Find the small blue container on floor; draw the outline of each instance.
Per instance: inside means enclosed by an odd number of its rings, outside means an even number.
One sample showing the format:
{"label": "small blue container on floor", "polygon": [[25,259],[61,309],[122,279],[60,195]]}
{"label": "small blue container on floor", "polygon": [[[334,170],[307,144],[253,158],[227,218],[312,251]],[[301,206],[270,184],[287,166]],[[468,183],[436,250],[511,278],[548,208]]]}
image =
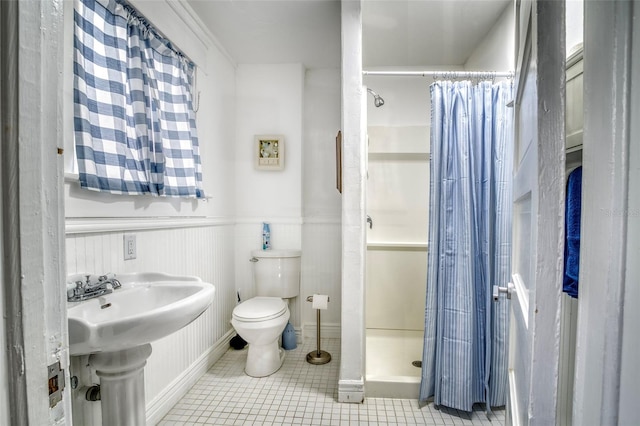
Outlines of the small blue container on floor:
{"label": "small blue container on floor", "polygon": [[295,330],[292,324],[288,322],[283,332],[282,337],[282,347],[286,350],[292,350],[297,348],[297,342]]}

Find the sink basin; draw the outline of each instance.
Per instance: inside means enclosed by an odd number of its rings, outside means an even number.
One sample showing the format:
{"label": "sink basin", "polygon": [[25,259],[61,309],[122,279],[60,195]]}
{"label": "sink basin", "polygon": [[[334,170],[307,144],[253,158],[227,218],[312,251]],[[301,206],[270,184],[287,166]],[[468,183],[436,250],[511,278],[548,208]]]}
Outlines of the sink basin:
{"label": "sink basin", "polygon": [[[160,273],[137,273],[133,274],[118,274],[117,278],[122,286],[111,293],[84,301],[67,303],[70,349],[70,355],[79,355],[118,351],[142,345],[164,337],[187,325],[204,312],[213,300],[215,289],[214,285],[201,281],[198,277],[176,276]],[[68,281],[73,283],[79,277],[84,277],[85,273],[69,277]]]}

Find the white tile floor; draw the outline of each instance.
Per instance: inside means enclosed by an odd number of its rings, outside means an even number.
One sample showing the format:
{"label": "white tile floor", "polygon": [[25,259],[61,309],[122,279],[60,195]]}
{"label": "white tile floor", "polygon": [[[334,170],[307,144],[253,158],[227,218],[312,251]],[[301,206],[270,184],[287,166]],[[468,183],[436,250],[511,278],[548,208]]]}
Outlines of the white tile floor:
{"label": "white tile floor", "polygon": [[315,349],[315,340],[310,340],[287,353],[283,367],[273,375],[263,378],[253,378],[245,375],[243,371],[246,358],[246,349],[241,351],[229,350],[170,411],[158,426],[213,425],[405,425],[470,425],[503,426],[504,412],[500,411],[488,418],[482,410],[470,413],[434,408],[432,403],[420,409],[416,399],[367,398],[363,404],[337,403],[337,386],[340,356],[339,339],[323,339],[321,347],[332,355],[332,362],[321,366],[309,365],[305,359],[307,353]]}

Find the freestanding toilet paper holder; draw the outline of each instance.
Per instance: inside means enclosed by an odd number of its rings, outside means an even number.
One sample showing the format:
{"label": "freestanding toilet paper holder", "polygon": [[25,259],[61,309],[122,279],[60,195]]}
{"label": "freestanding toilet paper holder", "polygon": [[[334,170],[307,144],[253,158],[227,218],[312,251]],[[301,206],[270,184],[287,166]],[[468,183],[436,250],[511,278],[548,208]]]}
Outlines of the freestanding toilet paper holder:
{"label": "freestanding toilet paper holder", "polygon": [[[306,357],[306,361],[311,364],[320,365],[328,363],[331,359],[331,355],[327,352],[320,349],[320,340],[321,336],[320,323],[320,309],[316,309],[317,313],[317,349],[308,353]],[[308,296],[306,300],[309,302],[313,302],[313,296]],[[329,301],[328,297],[326,301]]]}

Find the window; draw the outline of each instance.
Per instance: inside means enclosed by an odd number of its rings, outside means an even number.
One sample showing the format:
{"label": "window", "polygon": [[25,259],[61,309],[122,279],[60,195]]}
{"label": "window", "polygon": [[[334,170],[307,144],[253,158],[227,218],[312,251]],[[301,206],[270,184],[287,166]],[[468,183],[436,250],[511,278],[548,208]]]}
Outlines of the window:
{"label": "window", "polygon": [[119,194],[150,194],[159,196],[203,198],[201,165],[191,89],[195,66],[167,41],[129,5],[111,0],[76,0],[74,18],[74,125],[76,150],[80,183],[83,188]]}

